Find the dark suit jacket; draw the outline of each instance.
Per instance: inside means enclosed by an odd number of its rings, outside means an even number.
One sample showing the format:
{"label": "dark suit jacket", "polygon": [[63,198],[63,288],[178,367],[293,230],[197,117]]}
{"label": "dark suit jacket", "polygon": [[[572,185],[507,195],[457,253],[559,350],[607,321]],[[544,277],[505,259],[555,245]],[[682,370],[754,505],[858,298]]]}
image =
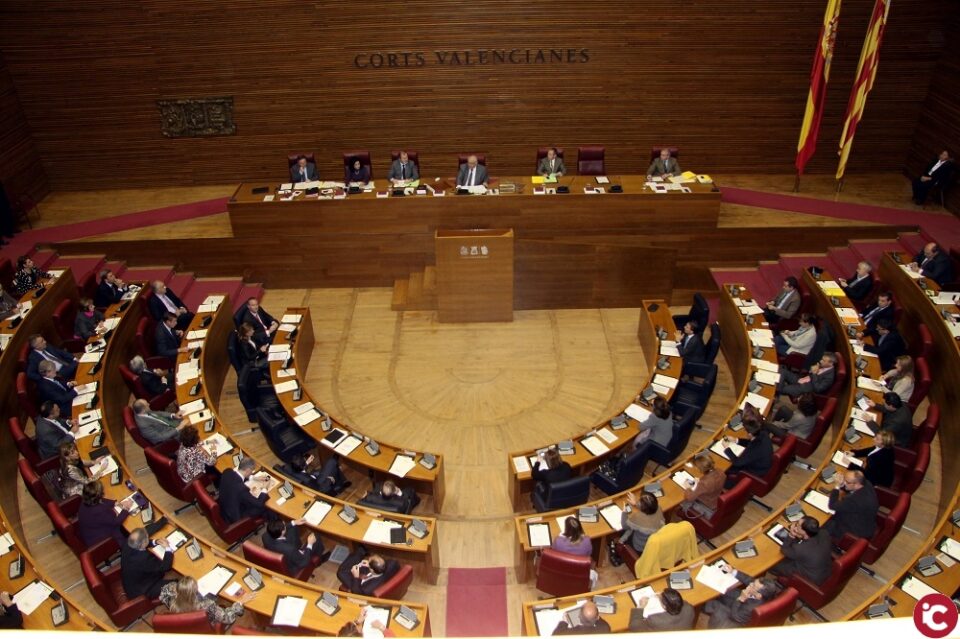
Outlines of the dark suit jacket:
{"label": "dark suit jacket", "polygon": [[653,615],[645,619],[642,608],[635,608],[631,611],[628,628],[629,632],[659,632],[685,630],[693,630],[695,621],[695,612],[693,607],[685,601],[678,615],[672,615],[665,612]]}
{"label": "dark suit jacket", "polygon": [[686,364],[688,362],[695,363],[702,363],[706,361],[706,350],[701,333],[695,333],[689,336],[683,335],[678,345],[681,356]]}
{"label": "dark suit jacket", "polygon": [[104,315],[99,311],[94,311],[93,315],[88,317],[84,312],[78,312],[74,325],[74,334],[86,340],[95,335],[97,326],[104,320]]}
{"label": "dark suit jacket", "polygon": [[563,160],[557,156],[555,159],[553,168],[551,172],[550,162],[548,158],[544,157],[539,161],[537,171],[538,174],[544,174],[549,175],[550,173],[559,174],[566,174],[566,169]]}
{"label": "dark suit jacket", "polygon": [[948,255],[942,251],[939,252],[930,260],[924,265],[925,255],[922,251],[913,259],[917,264],[921,266],[921,274],[935,281],[941,286],[953,281],[953,272],[952,263]]}
{"label": "dark suit jacket", "polygon": [[0,629],[19,629],[23,628],[23,617],[16,604],[15,603],[5,609],[4,614],[0,615]]}
{"label": "dark suit jacket", "polygon": [[419,173],[416,165],[412,160],[408,160],[403,170],[404,176],[405,177],[401,178],[401,163],[399,159],[392,162],[387,178],[389,180],[399,179],[414,180],[419,179]]}
{"label": "dark suit jacket", "polygon": [[[749,599],[743,602],[739,601],[741,589],[733,588],[719,598],[707,602],[704,607],[704,611],[710,615],[708,629],[733,628],[742,627],[749,622],[753,610],[763,602],[759,599]],[[738,570],[735,576],[744,586],[749,585],[754,579]]]}
{"label": "dark suit jacket", "polygon": [[855,457],[867,460],[864,472],[866,479],[875,486],[884,487],[890,487],[894,481],[895,458],[895,452],[892,447],[877,449],[876,453],[870,454],[876,448],[872,446],[853,451]]}
{"label": "dark suit jacket", "polygon": [[94,304],[98,307],[106,307],[120,302],[124,292],[120,287],[103,280],[99,284],[94,297]]}
{"label": "dark suit jacket", "polygon": [[743,453],[738,456],[728,450],[727,455],[731,460],[731,464],[727,472],[731,474],[738,472],[746,472],[762,478],[771,468],[774,449],[768,433],[764,431],[759,431],[752,440],[740,439],[739,443],[745,447]]}
{"label": "dark suit jacket", "polygon": [[590,626],[582,625],[571,627],[565,621],[561,621],[553,632],[553,635],[576,635],[599,634],[608,634],[612,632],[608,622],[600,617],[595,624]]}
{"label": "dark suit jacket", "polygon": [[894,434],[896,446],[906,448],[910,446],[913,431],[912,414],[908,405],[902,403],[901,407],[893,411],[889,411],[885,408],[882,409],[883,418],[880,429],[890,431]]}
{"label": "dark suit jacket", "polygon": [[[484,165],[478,163],[475,172],[474,185],[478,185],[485,184],[488,180],[488,176],[486,168]],[[457,179],[457,186],[465,186],[468,178],[469,170],[469,166],[465,163],[460,166],[460,168]]]}
{"label": "dark suit jacket", "polygon": [[858,282],[856,272],[851,277],[847,279],[848,285],[844,289],[846,296],[850,299],[856,301],[864,299],[871,292],[873,285],[873,275],[869,274]]}
{"label": "dark suit jacket", "polygon": [[69,432],[70,428],[61,420],[55,421],[48,418],[39,417],[36,426],[36,440],[41,458],[45,459],[59,455],[59,447],[61,443],[72,440],[72,436]]}
{"label": "dark suit jacket", "polygon": [[865,481],[864,486],[855,492],[847,495],[841,502],[839,498],[839,489],[832,490],[829,499],[829,507],[835,511],[832,517],[823,527],[833,539],[839,539],[846,533],[867,539],[872,538],[876,531],[876,517],[879,507],[877,495],[873,486],[869,481]]}
{"label": "dark suit jacket", "polygon": [[931,169],[939,162],[939,157],[937,157],[926,166],[922,175],[931,177],[931,182],[935,185],[941,184],[950,178],[954,169],[954,161],[952,158],[944,163],[931,175],[930,174]]}
{"label": "dark suit jacket", "polygon": [[877,322],[881,319],[887,319],[893,321],[894,317],[894,310],[893,303],[884,308],[880,308],[875,304],[864,310],[863,317],[866,323],[866,329],[863,334],[866,336],[871,336],[875,337],[877,335],[876,328]]}
{"label": "dark suit jacket", "polygon": [[299,164],[295,163],[290,169],[290,174],[291,182],[295,184],[303,181],[313,181],[318,180],[318,175],[315,164],[311,162],[307,162],[305,169],[306,175],[306,180],[304,180],[301,174]]}
{"label": "dark suit jacket", "polygon": [[253,327],[254,331],[253,339],[258,345],[262,345],[270,341],[270,337],[267,335],[266,330],[276,319],[268,313],[261,307],[258,313],[260,320],[259,322],[246,307],[239,316],[240,323],[247,322]]}
{"label": "dark suit jacket", "polygon": [[[40,362],[44,361],[45,358],[36,350],[30,349],[28,357],[27,370],[27,377],[33,381],[39,383],[41,377],[38,368]],[[44,350],[50,355],[59,359],[68,364],[73,363],[74,357],[71,353],[58,348],[48,343]]]}
{"label": "dark suit jacket", "polygon": [[157,374],[152,370],[146,368],[140,373],[139,378],[145,390],[151,397],[155,397],[167,391],[170,386],[164,383],[161,376]]}
{"label": "dark suit jacket", "polygon": [[181,343],[181,338],[174,333],[162,321],[157,323],[155,334],[155,346],[157,355],[168,358],[174,361],[176,360]]}
{"label": "dark suit jacket", "polygon": [[79,506],[77,531],[80,538],[88,548],[109,537],[115,539],[121,548],[125,547],[127,538],[122,524],[130,514],[124,509],[118,515],[114,509],[115,501],[103,498],[100,503],[93,506],[89,506],[83,503]]}
{"label": "dark suit jacket", "polygon": [[[164,314],[169,311],[160,299],[155,294],[151,294],[148,299],[148,308],[154,320],[161,322]],[[168,288],[165,295],[177,308],[181,307],[186,308],[186,306],[179,297]]]}
{"label": "dark suit jacket", "polygon": [[361,165],[360,169],[357,171],[353,170],[352,167],[345,167],[344,181],[348,186],[350,182],[366,183],[370,181],[370,166]]}
{"label": "dark suit jacket", "polygon": [[305,546],[301,546],[298,530],[292,523],[287,522],[284,538],[275,539],[266,531],[262,536],[262,544],[268,550],[281,554],[284,559],[284,563],[289,574],[296,575],[310,563],[310,552]]}
{"label": "dark suit jacket", "polygon": [[361,505],[397,513],[410,514],[420,501],[413,489],[408,486],[403,488],[401,496],[394,495],[388,498],[382,495],[382,484],[377,483],[374,487],[368,494],[358,502]]}
{"label": "dark suit jacket", "polygon": [[651,163],[647,171],[647,175],[654,176],[661,176],[669,173],[675,175],[679,175],[681,172],[677,159],[673,157],[668,158],[665,162],[659,157],[656,157]]}
{"label": "dark suit jacket", "polygon": [[150,550],[134,550],[125,543],[121,547],[121,577],[124,590],[129,600],[146,594],[159,583],[163,581],[163,576],[172,568],[174,554],[170,552],[165,553],[163,560],[158,559]]}
{"label": "dark suit jacket", "polygon": [[41,403],[47,401],[52,401],[60,407],[61,415],[68,418],[72,412],[72,400],[77,397],[77,393],[74,389],[66,387],[66,384],[58,380],[53,380],[49,378],[41,378],[37,383],[36,389],[38,397]]}
{"label": "dark suit jacket", "polygon": [[802,540],[789,537],[784,541],[781,550],[785,558],[775,566],[774,571],[782,575],[791,575],[796,574],[816,584],[821,584],[830,576],[832,569],[832,540],[826,531],[821,529],[813,538]]}
{"label": "dark suit jacket", "polygon": [[337,572],[337,576],[343,586],[352,593],[357,594],[370,595],[394,574],[400,567],[394,559],[387,559],[384,574],[364,580],[351,575],[351,569],[366,557],[366,550],[361,546],[348,556],[343,562]]}
{"label": "dark suit jacket", "polygon": [[538,462],[532,469],[532,480],[549,484],[566,480],[572,477],[572,469],[568,462],[561,461],[557,468],[549,469],[542,465]]}
{"label": "dark suit jacket", "polygon": [[881,368],[885,372],[894,367],[897,357],[907,353],[907,346],[903,338],[896,329],[890,331],[887,335],[882,337],[878,335],[874,337],[874,345],[867,344],[863,347],[868,352],[877,354]]}
{"label": "dark suit jacket", "polygon": [[269,497],[267,493],[261,493],[259,497],[254,497],[245,483],[241,475],[232,469],[223,473],[220,484],[218,500],[223,518],[229,523],[233,523],[250,516],[261,516],[266,512],[265,503]]}

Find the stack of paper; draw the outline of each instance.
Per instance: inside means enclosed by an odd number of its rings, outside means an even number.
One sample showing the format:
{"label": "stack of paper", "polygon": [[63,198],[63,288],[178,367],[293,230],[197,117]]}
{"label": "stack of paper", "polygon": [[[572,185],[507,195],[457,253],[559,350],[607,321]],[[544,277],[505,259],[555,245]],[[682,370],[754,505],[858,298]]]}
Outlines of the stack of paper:
{"label": "stack of paper", "polygon": [[397,454],[388,472],[398,477],[405,477],[409,471],[416,467],[416,464],[414,458],[403,454]]}
{"label": "stack of paper", "polygon": [[761,359],[751,358],[751,365],[756,369],[765,371],[773,373],[779,373],[779,365],[775,362],[773,362]]}
{"label": "stack of paper", "polygon": [[353,435],[349,435],[342,440],[334,449],[334,451],[343,456],[348,456],[363,443],[363,440]]}
{"label": "stack of paper", "polygon": [[315,501],[302,517],[311,527],[318,527],[325,517],[332,509],[332,505],[324,501]]}
{"label": "stack of paper", "polygon": [[0,536],[0,556],[6,555],[16,545],[12,537],[11,533],[7,532]]}
{"label": "stack of paper", "polygon": [[201,596],[212,595],[217,595],[221,590],[234,575],[234,571],[222,565],[219,564],[197,580],[197,588]]}
{"label": "stack of paper", "polygon": [[284,324],[298,324],[302,319],[302,314],[284,314],[281,319],[280,322]]}
{"label": "stack of paper", "polygon": [[403,525],[394,521],[375,518],[371,521],[363,537],[363,541],[365,542],[383,545],[387,545],[391,543],[390,538],[390,531],[396,528],[402,528]]}
{"label": "stack of paper", "polygon": [[868,427],[866,422],[856,418],[852,420],[856,432],[860,433],[869,437],[872,437],[874,434],[872,430]]}
{"label": "stack of paper", "polygon": [[721,440],[719,440],[710,447],[710,450],[716,454],[726,459],[730,459],[726,454],[725,449],[728,448],[737,456],[741,455],[745,448],[741,445],[737,443],[732,443]]}
{"label": "stack of paper", "polygon": [[862,462],[851,455],[839,450],[833,455],[832,462],[844,468],[848,468],[852,465],[855,467],[862,467]]}
{"label": "stack of paper", "polygon": [[364,621],[362,631],[362,636],[367,637],[377,637],[382,635],[382,632],[377,631],[372,624],[377,620],[385,627],[389,625],[390,609],[377,606],[369,605],[364,608],[365,612]]}
{"label": "stack of paper", "polygon": [[604,454],[610,450],[597,436],[589,436],[580,441],[583,445],[592,455],[597,456]]}
{"label": "stack of paper", "polygon": [[516,473],[525,473],[531,471],[531,467],[526,457],[521,455],[512,458]]}
{"label": "stack of paper", "polygon": [[233,449],[233,445],[221,433],[216,433],[202,442],[203,447],[207,452],[211,452],[212,445],[216,443],[217,455],[219,457],[229,452]]}
{"label": "stack of paper", "polygon": [[18,610],[24,615],[30,615],[45,601],[54,590],[52,587],[38,580],[31,583],[22,589],[13,596],[13,601],[16,605]]}
{"label": "stack of paper", "polygon": [[531,547],[550,547],[552,543],[549,524],[543,522],[527,523],[529,541]]}
{"label": "stack of paper", "polygon": [[623,529],[621,524],[623,511],[617,504],[610,504],[600,509],[600,514],[610,527],[614,530],[619,531]]}
{"label": "stack of paper", "polygon": [[275,385],[274,390],[276,394],[281,394],[286,392],[290,392],[296,390],[299,386],[298,381],[294,379],[279,383]]}
{"label": "stack of paper", "polygon": [[642,423],[652,415],[652,412],[636,404],[631,404],[624,412],[631,418],[641,423]]}
{"label": "stack of paper", "polygon": [[285,324],[287,323],[279,325],[277,330],[280,332],[291,332],[298,327],[294,324]]}
{"label": "stack of paper", "polygon": [[911,575],[902,582],[901,588],[905,593],[918,600],[930,594],[939,594],[939,592],[921,580]]}
{"label": "stack of paper", "polygon": [[291,596],[281,596],[277,598],[273,617],[271,623],[274,625],[294,627],[299,627],[307,604],[307,600],[303,598]]}
{"label": "stack of paper", "polygon": [[675,389],[679,381],[678,379],[662,374],[657,373],[653,379],[653,383],[666,387],[670,389]]}
{"label": "stack of paper", "polygon": [[186,416],[205,409],[205,402],[203,398],[180,405],[180,411],[181,415]]}
{"label": "stack of paper", "polygon": [[722,594],[740,583],[732,574],[725,573],[717,564],[704,564],[698,572],[695,581],[705,585],[713,589]]}
{"label": "stack of paper", "polygon": [[911,278],[917,280],[915,279],[920,279],[924,276],[910,268],[906,265],[900,265],[901,270],[905,273]]}
{"label": "stack of paper", "polygon": [[597,433],[598,436],[607,443],[611,444],[617,441],[617,436],[611,431],[605,427],[600,429]]}
{"label": "stack of paper", "polygon": [[766,329],[753,329],[749,331],[750,340],[753,344],[762,348],[772,348],[774,345],[773,336],[772,332]]}
{"label": "stack of paper", "polygon": [[772,372],[765,370],[758,370],[755,375],[756,379],[759,383],[774,386],[779,383],[781,376],[779,372]]}
{"label": "stack of paper", "polygon": [[311,408],[306,411],[295,416],[294,420],[299,426],[304,427],[321,417],[320,413],[315,408]]}
{"label": "stack of paper", "polygon": [[680,357],[680,351],[679,353],[677,342],[670,340],[662,340],[660,343],[660,347],[659,351],[661,355],[676,357]]}
{"label": "stack of paper", "polygon": [[804,501],[824,512],[832,514],[835,512],[829,507],[829,497],[815,490],[810,490],[804,497]]}
{"label": "stack of paper", "polygon": [[658,594],[651,586],[643,586],[645,587],[636,589],[630,592],[630,595],[635,607],[639,607],[641,599],[647,599],[646,603],[643,609],[643,617],[648,618],[653,615],[665,612],[661,601]]}
{"label": "stack of paper", "polygon": [[699,481],[685,470],[680,470],[672,475],[671,479],[683,489],[694,489]]}
{"label": "stack of paper", "polygon": [[857,379],[857,387],[863,389],[883,393],[887,391],[887,387],[883,382],[864,376],[859,376]]}
{"label": "stack of paper", "polygon": [[743,410],[748,403],[755,407],[761,413],[765,413],[770,401],[768,398],[753,392],[748,392],[746,396],[739,406],[740,410]]}

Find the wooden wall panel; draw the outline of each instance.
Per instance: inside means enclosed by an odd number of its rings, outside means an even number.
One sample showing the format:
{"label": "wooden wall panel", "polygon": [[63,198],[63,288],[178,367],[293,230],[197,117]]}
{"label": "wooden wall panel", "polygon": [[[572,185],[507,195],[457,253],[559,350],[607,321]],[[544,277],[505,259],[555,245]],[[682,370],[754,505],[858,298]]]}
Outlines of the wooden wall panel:
{"label": "wooden wall panel", "polygon": [[[651,145],[665,141],[681,146],[684,165],[703,171],[791,171],[824,0],[766,3],[749,0],[692,0],[682,5],[652,8],[622,0],[551,3],[524,0],[371,2],[207,0],[52,0],[42,3],[4,3],[0,8],[0,42],[50,179],[57,190],[125,185],[216,183],[283,177],[287,151],[306,148],[319,153],[321,175],[340,176],[339,152],[356,147],[373,151],[375,172],[383,176],[390,148],[418,148],[426,175],[453,174],[456,151],[486,150],[495,174],[531,173],[536,146],[552,142],[572,150],[582,143],[605,143],[610,174],[643,171]],[[944,15],[958,10],[951,0],[900,0],[892,7],[879,74],[848,169],[900,170],[943,40]],[[844,4],[820,151],[809,168],[815,171],[834,170],[836,141],[872,1],[848,0]],[[161,136],[155,99],[234,95],[238,134],[225,138],[167,139]],[[587,48],[588,64],[435,65],[434,50]],[[424,67],[359,69],[352,65],[356,52],[426,52]]]}
{"label": "wooden wall panel", "polygon": [[[946,29],[946,41],[948,45],[943,48],[943,52],[925,100],[911,143],[908,166],[911,178],[918,175],[936,155],[946,147],[956,159],[960,154],[960,82],[960,16],[955,12]],[[947,207],[960,215],[960,188],[954,187],[948,194]]]}
{"label": "wooden wall panel", "polygon": [[0,180],[4,185],[8,196],[11,200],[22,194],[28,194],[37,202],[49,191],[47,179],[37,148],[33,143],[28,125],[21,108],[15,87],[2,55],[0,55]]}

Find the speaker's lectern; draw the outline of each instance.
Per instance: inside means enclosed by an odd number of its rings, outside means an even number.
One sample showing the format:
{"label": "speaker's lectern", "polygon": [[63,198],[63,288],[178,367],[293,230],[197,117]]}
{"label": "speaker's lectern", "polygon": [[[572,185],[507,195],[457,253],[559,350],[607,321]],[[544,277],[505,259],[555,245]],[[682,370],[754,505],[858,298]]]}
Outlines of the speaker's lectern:
{"label": "speaker's lectern", "polygon": [[440,322],[472,322],[513,321],[513,288],[514,234],[512,229],[484,229],[480,230],[437,230],[435,235],[436,251],[438,318]]}

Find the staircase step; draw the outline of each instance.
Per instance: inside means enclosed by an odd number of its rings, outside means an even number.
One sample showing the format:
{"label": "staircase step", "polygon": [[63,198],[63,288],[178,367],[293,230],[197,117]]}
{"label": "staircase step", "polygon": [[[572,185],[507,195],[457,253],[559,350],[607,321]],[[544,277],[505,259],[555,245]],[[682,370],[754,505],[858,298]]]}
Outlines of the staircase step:
{"label": "staircase step", "polygon": [[902,251],[904,247],[894,240],[851,240],[849,243],[850,247],[854,253],[860,256],[860,259],[866,260],[872,264],[875,270],[878,269],[883,254],[888,251]]}
{"label": "staircase step", "polygon": [[765,287],[762,291],[766,297],[763,301],[773,299],[782,288],[784,279],[789,275],[783,265],[778,262],[765,262],[759,262],[758,270],[762,278],[765,283]]}
{"label": "staircase step", "polygon": [[125,261],[106,261],[102,268],[109,269],[120,279],[124,279],[124,273],[126,273],[127,267]]}
{"label": "staircase step", "polygon": [[420,301],[424,294],[423,279],[424,279],[422,271],[415,271],[410,274],[408,278],[408,285],[407,296],[408,304],[412,303],[416,304]]}
{"label": "staircase step", "polygon": [[[33,252],[30,257],[38,268],[42,270],[48,270],[51,265],[58,256],[56,252],[50,249],[42,249]],[[12,261],[16,268],[16,261],[15,257]]]}
{"label": "staircase step", "polygon": [[915,255],[921,252],[925,246],[930,240],[919,233],[901,233],[898,238],[901,245],[903,245],[905,250],[912,255]]}
{"label": "staircase step", "polygon": [[92,272],[96,274],[104,267],[105,260],[103,255],[82,255],[78,256],[57,256],[48,267],[45,267],[44,270],[60,269],[71,268],[74,278],[78,282],[88,275],[87,274]]}
{"label": "staircase step", "polygon": [[185,273],[177,273],[173,275],[170,280],[166,282],[168,288],[182,300],[185,300],[195,280],[194,274],[190,271]]}
{"label": "staircase step", "polygon": [[752,296],[761,304],[770,298],[766,283],[756,268],[745,267],[738,269],[710,269],[713,277],[719,287],[723,287],[734,283],[741,284],[747,288]]}
{"label": "staircase step", "polygon": [[238,297],[243,284],[241,278],[196,278],[194,282],[186,296],[180,296],[187,308],[193,311],[200,305],[207,296],[212,295],[229,295],[232,304]]}
{"label": "staircase step", "polygon": [[391,303],[391,309],[395,311],[400,311],[405,310],[407,299],[408,279],[396,279],[394,285]]}
{"label": "staircase step", "polygon": [[248,299],[252,297],[261,300],[264,293],[264,286],[260,283],[244,283],[237,297],[233,299],[233,307],[234,311],[239,310],[240,306],[244,305]]}
{"label": "staircase step", "polygon": [[[175,274],[171,266],[147,266],[145,267],[135,267],[127,268],[123,273],[123,279],[126,281],[134,281],[143,282],[148,286],[157,280],[163,281],[169,285]],[[181,296],[180,292],[171,286],[175,294]]]}
{"label": "staircase step", "polygon": [[786,270],[788,274],[793,276],[800,280],[804,272],[811,266],[823,266],[826,256],[822,253],[808,253],[806,254],[781,254],[780,259],[781,266]]}
{"label": "staircase step", "polygon": [[[841,276],[835,273],[834,276],[844,277],[848,277],[855,272],[860,259],[849,247],[831,247],[827,249],[830,258],[837,266],[840,270]],[[877,265],[874,265],[876,270]]]}
{"label": "staircase step", "polygon": [[437,285],[437,274],[436,267],[432,265],[427,265],[424,270],[423,281],[423,287],[425,292],[430,292],[435,293]]}

